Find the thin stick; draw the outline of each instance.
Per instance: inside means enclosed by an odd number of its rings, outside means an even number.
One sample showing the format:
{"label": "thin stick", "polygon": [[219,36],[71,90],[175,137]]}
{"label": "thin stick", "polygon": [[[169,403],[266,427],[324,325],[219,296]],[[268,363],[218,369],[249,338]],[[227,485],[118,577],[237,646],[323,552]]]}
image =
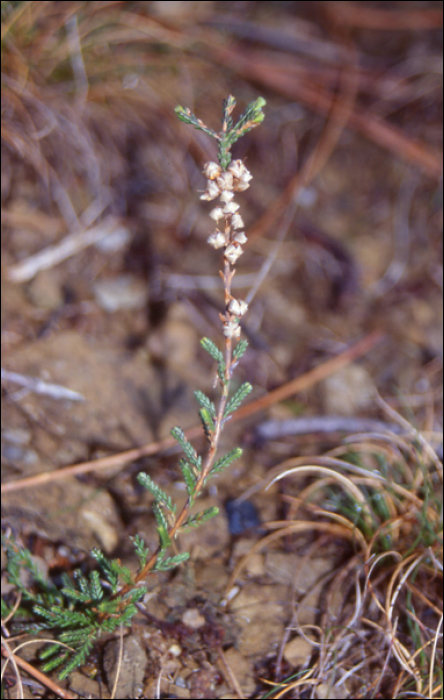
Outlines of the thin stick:
{"label": "thin stick", "polygon": [[74,700],[77,696],[70,693],[62,688],[47,676],[36,669],[30,664],[15,654],[10,655],[6,649],[2,647],[2,655],[6,658],[13,658],[14,662],[22,669],[28,673],[53,692],[60,697],[69,700]]}

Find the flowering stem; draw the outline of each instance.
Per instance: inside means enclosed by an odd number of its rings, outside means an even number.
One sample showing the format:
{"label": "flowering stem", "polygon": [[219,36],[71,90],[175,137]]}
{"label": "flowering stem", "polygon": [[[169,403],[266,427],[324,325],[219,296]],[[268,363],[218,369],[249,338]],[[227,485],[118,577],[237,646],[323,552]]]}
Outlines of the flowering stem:
{"label": "flowering stem", "polygon": [[[230,385],[233,368],[233,338],[240,339],[240,319],[247,311],[247,303],[233,297],[231,292],[232,280],[235,273],[234,265],[243,252],[242,246],[247,239],[242,218],[238,212],[239,206],[234,200],[235,193],[241,192],[248,188],[252,176],[241,160],[231,160],[230,149],[237,139],[262,122],[264,117],[262,109],[266,101],[261,97],[251,103],[235,125],[231,116],[236,104],[235,98],[230,95],[224,102],[221,131],[217,134],[187,109],[176,107],[176,113],[181,120],[210,135],[218,142],[218,163],[207,162],[203,171],[207,179],[207,188],[201,196],[201,200],[212,201],[219,197],[221,205],[210,211],[210,216],[216,224],[223,219],[223,231],[216,227],[207,242],[216,249],[223,248],[224,256],[224,267],[220,274],[223,279],[225,310],[220,316],[223,325],[224,347],[223,355],[208,338],[206,348],[218,362],[218,374],[221,392],[217,409],[203,394],[201,415],[206,436],[209,442],[208,452],[203,463],[186,440],[180,429],[175,429],[173,433],[182,446],[188,459],[182,467],[188,490],[188,498],[180,513],[169,521],[168,527],[164,527],[164,516],[158,512],[160,543],[157,549],[147,560],[135,578],[135,583],[139,584],[152,569],[156,568],[166,549],[183,526],[189,522],[191,508],[211,474],[214,467],[217,472],[220,460],[215,466],[215,460],[226,416],[235,410],[252,388],[247,382],[230,400]],[[168,505],[166,495],[159,496],[159,492],[153,484],[145,480],[158,501]],[[119,592],[120,597],[131,591],[132,585],[127,582]],[[227,457],[227,465],[242,452],[238,448],[231,460],[231,452]],[[247,347],[246,341],[242,341],[242,350],[237,349],[237,360]]]}

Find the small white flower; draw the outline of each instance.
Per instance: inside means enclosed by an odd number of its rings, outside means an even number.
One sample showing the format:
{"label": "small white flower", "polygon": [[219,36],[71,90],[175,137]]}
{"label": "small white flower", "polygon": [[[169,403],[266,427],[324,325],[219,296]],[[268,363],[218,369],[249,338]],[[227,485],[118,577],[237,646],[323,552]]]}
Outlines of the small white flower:
{"label": "small white flower", "polygon": [[216,182],[212,181],[213,180],[208,180],[207,184],[207,188],[204,193],[200,197],[200,199],[210,201],[216,198],[220,194],[220,190]]}
{"label": "small white flower", "polygon": [[234,197],[234,193],[232,191],[226,190],[222,192],[220,196],[220,200],[225,203],[231,202],[232,201]]}
{"label": "small white flower", "polygon": [[226,245],[226,238],[224,234],[218,230],[217,229],[208,237],[207,242],[216,249],[218,249]]}
{"label": "small white flower", "polygon": [[232,190],[233,186],[233,175],[231,172],[225,171],[217,178],[217,183],[221,190]]}
{"label": "small white flower", "polygon": [[203,172],[204,174],[208,179],[213,180],[220,176],[221,172],[221,167],[217,163],[213,162],[210,161],[205,164]]}
{"label": "small white flower", "polygon": [[225,258],[233,265],[243,252],[241,246],[233,243],[232,243],[227,246],[224,254]]}
{"label": "small white flower", "polygon": [[237,178],[241,178],[244,172],[247,170],[242,160],[238,159],[233,161],[229,164],[228,169],[233,175],[233,177]]}
{"label": "small white flower", "polygon": [[239,209],[240,205],[234,202],[228,202],[223,209],[224,213],[227,214],[233,214]]}
{"label": "small white flower", "polygon": [[239,338],[240,336],[241,330],[239,324],[235,321],[232,321],[224,323],[223,331],[225,336],[229,338]]}
{"label": "small white flower", "polygon": [[239,231],[233,236],[233,240],[238,243],[242,245],[246,243],[248,239],[244,231]]}
{"label": "small white flower", "polygon": [[223,208],[217,207],[211,211],[209,215],[213,220],[217,222],[218,221],[224,217],[224,213],[222,209]]}
{"label": "small white flower", "polygon": [[245,301],[232,298],[228,306],[228,311],[234,315],[239,317],[243,316],[246,312],[248,308],[248,304]]}
{"label": "small white flower", "polygon": [[233,229],[239,229],[244,227],[244,223],[242,218],[241,215],[236,213],[232,216],[231,221],[231,225]]}

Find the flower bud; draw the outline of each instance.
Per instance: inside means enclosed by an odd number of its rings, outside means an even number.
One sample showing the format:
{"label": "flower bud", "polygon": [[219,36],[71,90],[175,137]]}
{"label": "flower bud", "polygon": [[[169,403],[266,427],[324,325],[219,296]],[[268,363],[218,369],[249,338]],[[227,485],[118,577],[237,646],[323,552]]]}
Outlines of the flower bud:
{"label": "flower bud", "polygon": [[207,188],[204,193],[200,197],[200,199],[210,201],[216,198],[220,194],[220,190],[216,182],[212,181],[213,180],[208,180],[207,184]]}

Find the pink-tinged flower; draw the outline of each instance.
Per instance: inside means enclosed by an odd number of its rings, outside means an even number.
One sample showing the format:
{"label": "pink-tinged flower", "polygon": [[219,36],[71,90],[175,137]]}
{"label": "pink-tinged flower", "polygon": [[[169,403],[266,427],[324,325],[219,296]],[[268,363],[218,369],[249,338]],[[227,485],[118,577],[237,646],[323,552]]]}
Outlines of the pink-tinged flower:
{"label": "pink-tinged flower", "polygon": [[204,193],[200,197],[200,199],[210,201],[216,198],[220,194],[220,190],[216,182],[211,180],[207,180],[207,188]]}
{"label": "pink-tinged flower", "polygon": [[210,180],[214,180],[221,175],[221,168],[219,164],[210,161],[205,164],[203,172],[206,177]]}
{"label": "pink-tinged flower", "polygon": [[239,159],[231,161],[228,167],[228,171],[230,171],[235,178],[241,178],[244,172],[247,170],[242,160]]}
{"label": "pink-tinged flower", "polygon": [[207,242],[216,249],[218,249],[226,245],[226,238],[224,234],[218,230],[217,229],[208,237]]}
{"label": "pink-tinged flower", "polygon": [[233,243],[232,243],[227,246],[224,254],[225,258],[230,264],[234,264],[243,252],[241,246]]}
{"label": "pink-tinged flower", "polygon": [[229,303],[228,307],[228,311],[234,315],[240,317],[244,315],[248,309],[248,304],[244,301],[233,298]]}
{"label": "pink-tinged flower", "polygon": [[232,190],[233,186],[233,176],[231,172],[225,171],[217,178],[217,183],[221,190]]}
{"label": "pink-tinged flower", "polygon": [[217,207],[211,211],[209,215],[213,220],[217,222],[218,221],[224,217],[224,213],[222,209],[223,208]]}

